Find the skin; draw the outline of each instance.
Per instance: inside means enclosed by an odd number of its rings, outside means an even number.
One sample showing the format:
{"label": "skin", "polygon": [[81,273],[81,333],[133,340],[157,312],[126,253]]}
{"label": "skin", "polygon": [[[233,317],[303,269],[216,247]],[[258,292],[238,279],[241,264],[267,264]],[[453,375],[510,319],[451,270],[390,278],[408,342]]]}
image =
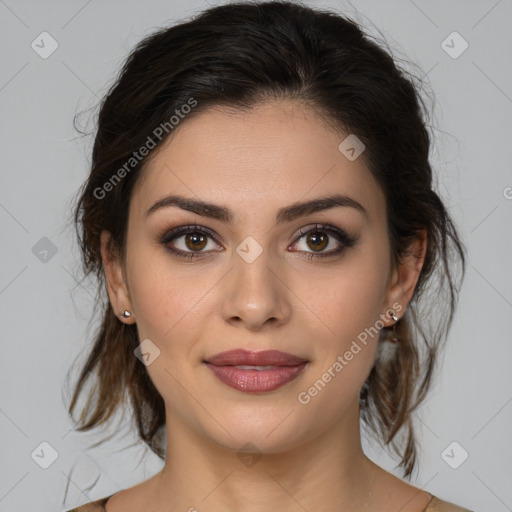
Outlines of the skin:
{"label": "skin", "polygon": [[[147,481],[115,494],[107,503],[107,512],[212,510],[258,512],[271,510],[304,511],[352,510],[418,512],[425,507],[431,496],[374,465],[362,452],[359,430],[359,392],[376,358],[378,336],[369,337],[367,345],[306,404],[299,403],[298,394],[309,389],[366,328],[372,326],[395,304],[400,304],[399,319],[405,312],[423,265],[426,236],[414,241],[415,252],[394,269],[390,262],[385,199],[362,156],[351,162],[337,148],[346,135],[327,125],[314,111],[299,103],[283,100],[259,105],[246,112],[216,107],[183,122],[149,161],[131,197],[125,262],[106,251],[110,233],[100,235],[109,297],[115,311],[131,310],[133,317],[119,321],[136,324],[141,341],[149,337],[161,353],[146,369],[166,404],[167,456],[163,469]],[[307,368],[294,380],[271,392],[253,394],[232,389],[217,379],[201,361],[217,353],[235,348],[254,350],[278,349],[309,360]],[[305,234],[299,240],[298,230],[316,223],[327,223],[357,238],[356,245],[325,259],[308,259],[306,254],[319,252]],[[196,223],[212,230],[219,242],[207,237],[194,261],[171,254],[160,240],[172,228]],[[352,207],[336,207],[277,225],[274,218],[281,207],[335,193],[348,195],[362,204],[368,217]],[[235,217],[231,224],[174,207],[163,208],[146,217],[145,211],[171,192],[231,208]],[[235,250],[250,235],[262,247],[262,254],[249,264]],[[189,235],[180,234],[169,245],[188,252],[195,251]],[[238,453],[247,442],[255,446],[253,464],[245,465]],[[329,244],[319,250],[325,254],[343,245],[329,234]],[[395,324],[388,314],[384,326]]]}

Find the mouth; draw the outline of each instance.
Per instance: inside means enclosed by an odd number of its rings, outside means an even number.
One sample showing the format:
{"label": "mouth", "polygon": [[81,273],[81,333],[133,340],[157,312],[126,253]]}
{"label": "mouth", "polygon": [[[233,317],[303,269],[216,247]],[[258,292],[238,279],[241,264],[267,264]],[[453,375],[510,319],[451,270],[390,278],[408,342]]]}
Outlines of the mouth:
{"label": "mouth", "polygon": [[274,350],[255,352],[238,349],[218,354],[203,362],[221,382],[239,391],[256,393],[272,391],[294,380],[304,369],[309,361],[291,354]]}

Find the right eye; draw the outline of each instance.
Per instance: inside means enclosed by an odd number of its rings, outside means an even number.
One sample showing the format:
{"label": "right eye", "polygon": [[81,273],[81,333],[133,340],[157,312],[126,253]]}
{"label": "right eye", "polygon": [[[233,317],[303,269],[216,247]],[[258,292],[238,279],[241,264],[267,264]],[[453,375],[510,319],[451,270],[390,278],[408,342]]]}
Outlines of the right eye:
{"label": "right eye", "polygon": [[[201,254],[208,251],[203,251],[208,245],[208,237],[218,245],[212,233],[204,227],[196,225],[189,225],[185,226],[180,226],[169,231],[162,238],[161,243],[169,250],[173,253],[181,257],[190,258],[197,258]],[[181,239],[180,244],[175,243]],[[212,249],[218,252],[218,250]]]}

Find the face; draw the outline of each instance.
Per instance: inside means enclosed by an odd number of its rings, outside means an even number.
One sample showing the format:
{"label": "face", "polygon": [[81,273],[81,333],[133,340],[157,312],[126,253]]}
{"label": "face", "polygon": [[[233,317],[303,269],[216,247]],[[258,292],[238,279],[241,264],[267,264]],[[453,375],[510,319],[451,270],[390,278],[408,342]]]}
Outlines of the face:
{"label": "face", "polygon": [[[129,211],[125,275],[116,284],[114,266],[109,268],[109,294],[116,311],[132,310],[141,341],[149,338],[154,355],[156,346],[161,353],[145,368],[166,403],[167,423],[186,429],[221,446],[237,449],[249,442],[265,453],[275,453],[297,447],[350,421],[358,422],[358,394],[374,362],[381,327],[395,323],[387,313],[392,307],[399,318],[403,315],[418,274],[391,271],[385,198],[365,164],[364,154],[352,162],[337,148],[347,135],[333,130],[312,111],[297,103],[281,101],[256,107],[246,112],[214,108],[184,122],[148,164],[133,192]],[[221,361],[214,369],[210,363],[217,354],[238,348],[251,352],[280,351],[298,359],[240,360]],[[171,195],[216,205],[200,212],[196,207],[157,202]],[[307,208],[289,208],[330,196],[345,196],[345,202]],[[271,369],[246,368],[262,362]]]}

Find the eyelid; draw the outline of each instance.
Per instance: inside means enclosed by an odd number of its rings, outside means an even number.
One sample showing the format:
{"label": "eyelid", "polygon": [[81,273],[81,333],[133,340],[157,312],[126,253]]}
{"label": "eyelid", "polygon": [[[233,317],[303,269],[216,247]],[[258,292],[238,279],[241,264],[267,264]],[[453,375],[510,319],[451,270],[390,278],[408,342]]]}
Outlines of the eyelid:
{"label": "eyelid", "polygon": [[167,241],[167,243],[173,239],[178,238],[180,234],[188,234],[192,232],[199,232],[209,236],[217,243],[219,244],[218,238],[214,231],[204,226],[194,223],[190,223],[192,224],[182,225],[166,230],[160,238],[162,242]]}

